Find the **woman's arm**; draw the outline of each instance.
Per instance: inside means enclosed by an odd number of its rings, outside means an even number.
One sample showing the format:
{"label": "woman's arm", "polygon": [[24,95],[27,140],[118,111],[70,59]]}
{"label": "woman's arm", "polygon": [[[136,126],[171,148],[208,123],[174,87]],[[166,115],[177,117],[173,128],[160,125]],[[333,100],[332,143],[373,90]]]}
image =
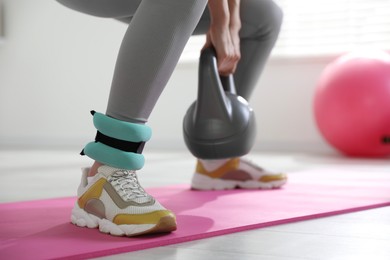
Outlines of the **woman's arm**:
{"label": "woman's arm", "polygon": [[240,7],[240,0],[228,0],[229,9],[230,15],[230,19],[229,28],[234,48],[236,48],[235,51],[239,56],[240,54],[240,43],[239,32],[241,28]]}
{"label": "woman's arm", "polygon": [[239,13],[239,8],[240,0],[209,0],[208,5],[210,11],[211,19],[210,27],[208,31],[204,48],[212,46],[217,50],[218,70],[221,75],[226,75],[234,73],[238,62],[240,58],[239,37],[238,33],[241,27],[241,23]]}

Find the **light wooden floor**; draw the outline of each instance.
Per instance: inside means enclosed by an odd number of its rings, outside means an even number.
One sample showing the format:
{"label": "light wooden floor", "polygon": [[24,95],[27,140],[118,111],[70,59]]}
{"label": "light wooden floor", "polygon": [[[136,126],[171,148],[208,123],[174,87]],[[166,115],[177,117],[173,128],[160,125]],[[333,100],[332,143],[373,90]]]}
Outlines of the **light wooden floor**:
{"label": "light wooden floor", "polygon": [[[268,259],[272,260],[303,259],[311,259],[326,260],[335,259],[346,260],[351,259],[390,260],[390,206],[377,209],[301,222],[248,231],[217,237],[107,257],[100,259],[183,259],[187,260],[208,259],[218,260],[227,259]],[[90,164],[90,159],[78,155],[76,151],[40,150],[1,150],[0,155],[0,168],[1,172],[0,193],[0,202],[6,202],[68,196],[74,196],[79,182],[80,175],[79,168]],[[289,172],[303,169],[334,166],[352,169],[368,169],[390,174],[390,159],[376,160],[349,159],[333,155],[286,154],[272,154],[258,153],[250,157],[264,167],[281,171]],[[145,167],[139,174],[140,180],[144,187],[148,187],[184,183],[188,183],[192,175],[195,160],[186,152],[165,152],[145,151],[147,162]]]}

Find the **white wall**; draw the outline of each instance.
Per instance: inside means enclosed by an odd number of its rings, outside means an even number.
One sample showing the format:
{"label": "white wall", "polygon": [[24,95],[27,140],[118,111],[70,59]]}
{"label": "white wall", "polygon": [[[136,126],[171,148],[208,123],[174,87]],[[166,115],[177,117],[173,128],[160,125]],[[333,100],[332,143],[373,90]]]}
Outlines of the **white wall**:
{"label": "white wall", "polygon": [[[126,26],[116,21],[89,16],[67,9],[53,0],[4,0],[4,30],[5,40],[0,46],[0,147],[50,147],[62,146],[81,147],[93,138],[95,133],[88,110],[93,109],[104,113],[117,52]],[[329,147],[322,139],[317,130],[312,115],[312,100],[315,84],[323,68],[330,59],[315,60],[279,59],[271,59],[250,102],[257,113],[259,132],[255,149],[270,150],[295,150],[328,151]],[[197,85],[197,63],[180,63],[156,106],[149,123],[153,130],[153,137],[148,146],[150,148],[184,148],[181,125],[185,110],[195,98]]]}

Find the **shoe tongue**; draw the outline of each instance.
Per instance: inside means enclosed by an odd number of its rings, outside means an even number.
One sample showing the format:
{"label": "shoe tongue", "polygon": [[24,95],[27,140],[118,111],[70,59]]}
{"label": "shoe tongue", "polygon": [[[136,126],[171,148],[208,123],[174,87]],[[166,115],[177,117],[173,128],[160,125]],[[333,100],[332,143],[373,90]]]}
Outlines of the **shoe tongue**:
{"label": "shoe tongue", "polygon": [[106,177],[106,178],[118,171],[123,171],[123,169],[115,168],[107,165],[103,165],[98,168],[98,173]]}
{"label": "shoe tongue", "polygon": [[[119,171],[126,171],[123,169],[115,168],[110,166],[104,165],[103,165],[98,168],[98,174],[102,175],[106,178]],[[149,202],[154,198],[152,198],[146,193],[145,192],[145,196],[133,199],[132,200],[138,203],[145,203]],[[123,193],[123,191],[119,191],[118,193],[121,197],[126,196],[126,193]],[[124,198],[125,200],[127,199],[125,198]]]}

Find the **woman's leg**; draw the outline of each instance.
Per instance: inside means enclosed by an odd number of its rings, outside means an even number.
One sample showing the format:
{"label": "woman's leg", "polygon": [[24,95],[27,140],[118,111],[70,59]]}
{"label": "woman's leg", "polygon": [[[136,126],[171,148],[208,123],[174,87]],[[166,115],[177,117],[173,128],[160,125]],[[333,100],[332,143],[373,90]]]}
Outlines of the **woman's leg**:
{"label": "woman's leg", "polygon": [[[141,0],[57,0],[68,7],[91,15],[114,18],[122,20],[131,20],[119,51],[114,73],[106,114],[110,117],[131,123],[144,124],[147,120],[174,69],[187,42],[199,20],[205,8],[207,0]],[[97,161],[91,169],[90,175],[94,175],[101,163],[110,164],[109,158],[102,162],[101,157],[95,150],[100,150],[96,143],[92,143],[84,149],[85,154]],[[133,142],[146,142],[146,137]],[[127,168],[132,168],[130,164]]]}
{"label": "woman's leg", "polygon": [[167,1],[143,0],[140,5],[129,26],[120,49],[116,66],[107,109],[107,114],[116,118],[127,121],[146,122],[158,98],[163,90],[173,71],[187,42],[200,18],[206,4],[207,0],[197,1],[179,0]]}
{"label": "woman's leg", "polygon": [[140,123],[145,123],[172,73],[188,40],[199,20],[205,8],[207,0],[78,0],[58,0],[59,2],[72,9],[96,16],[114,18],[124,21],[131,21],[123,40],[118,56],[114,73],[107,109],[107,115],[125,121]]}
{"label": "woman's leg", "polygon": [[278,37],[282,21],[283,15],[281,9],[271,0],[243,0],[241,11],[241,18],[244,25],[240,31],[241,43],[241,60],[238,65],[234,76],[237,87],[238,94],[248,100],[249,100],[267,61],[270,54]]}
{"label": "woman's leg", "polygon": [[[271,0],[241,0],[240,9],[240,13],[242,25],[240,32],[240,45],[241,57],[234,75],[234,79],[237,91],[237,94],[248,100],[250,97],[263,70],[264,66],[275,43],[279,32],[282,20],[282,13],[279,7]],[[228,158],[221,160],[198,160],[195,173],[192,179],[192,188],[203,190],[244,188],[275,188],[284,185],[287,177],[283,174],[270,172],[263,169],[254,163],[243,158]],[[206,9],[193,34],[203,34],[207,33],[210,23],[210,15]]]}
{"label": "woman's leg", "polygon": [[[248,100],[249,100],[267,61],[270,53],[277,39],[282,22],[283,15],[281,9],[271,0],[241,0],[240,9],[240,14],[242,25],[240,32],[240,44],[241,58],[238,64],[234,77],[238,94]],[[206,9],[193,34],[205,34],[209,28],[210,16]]]}
{"label": "woman's leg", "polygon": [[176,220],[172,212],[166,209],[140,186],[134,170],[142,168],[144,163],[142,151],[144,145],[151,135],[151,130],[145,124],[157,100],[164,88],[174,69],[184,47],[200,18],[208,0],[144,0],[140,1],[128,0],[58,0],[69,7],[88,14],[114,18],[122,20],[132,18],[120,48],[113,78],[106,114],[93,113],[94,124],[98,131],[95,142],[91,142],[84,148],[83,152],[96,161],[91,170],[86,169],[83,173],[81,184],[78,190],[78,199],[72,211],[72,223],[81,226],[92,228],[99,227],[100,231],[111,234],[132,236],[149,233],[168,232],[176,230]]}

